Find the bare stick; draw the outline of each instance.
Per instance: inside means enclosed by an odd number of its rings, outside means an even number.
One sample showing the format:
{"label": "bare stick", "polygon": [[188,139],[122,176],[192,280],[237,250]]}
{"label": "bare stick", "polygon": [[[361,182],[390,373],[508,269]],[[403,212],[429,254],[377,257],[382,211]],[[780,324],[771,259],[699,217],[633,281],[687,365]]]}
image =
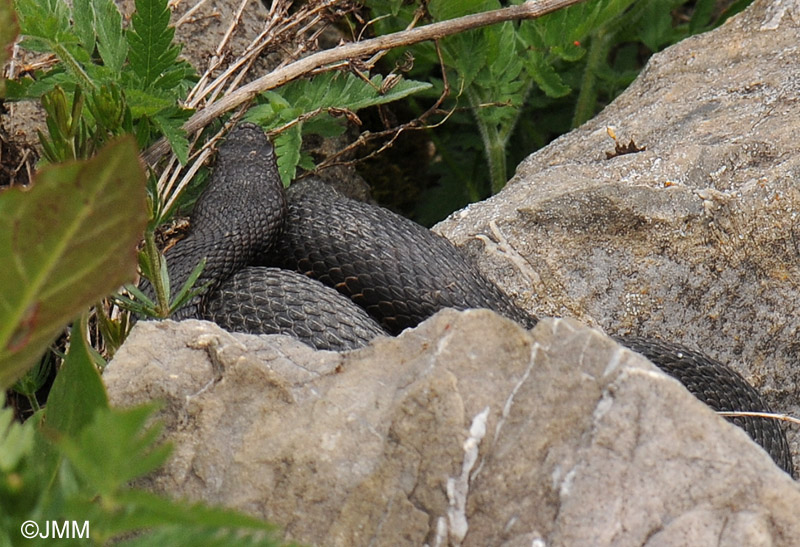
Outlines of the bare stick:
{"label": "bare stick", "polygon": [[[227,95],[194,114],[182,127],[190,134],[205,126],[219,116],[251,100],[259,93],[281,86],[315,69],[328,64],[374,54],[380,51],[441,38],[476,28],[513,20],[526,19],[534,19],[562,8],[582,2],[584,0],[540,0],[535,2],[530,0],[523,4],[448,20],[363,41],[346,44],[310,55],[267,74]],[[144,152],[143,160],[152,166],[168,151],[169,147],[165,139],[161,139]]]}
{"label": "bare stick", "polygon": [[717,414],[724,417],[755,417],[768,419],[772,419],[789,422],[797,425],[800,424],[800,419],[786,414],[781,414],[761,412],[743,411],[717,411]]}

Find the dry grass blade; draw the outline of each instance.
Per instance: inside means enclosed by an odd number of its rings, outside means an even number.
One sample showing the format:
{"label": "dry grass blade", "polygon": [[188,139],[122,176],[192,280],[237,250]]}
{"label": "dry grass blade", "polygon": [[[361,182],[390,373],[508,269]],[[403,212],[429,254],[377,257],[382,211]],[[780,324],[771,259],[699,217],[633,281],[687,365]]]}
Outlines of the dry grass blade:
{"label": "dry grass blade", "polygon": [[724,417],[754,417],[784,421],[796,424],[800,424],[800,419],[786,414],[760,412],[742,411],[717,411],[717,414]]}
{"label": "dry grass blade", "polygon": [[[237,108],[250,101],[261,92],[276,88],[326,65],[377,54],[382,51],[436,39],[480,27],[512,20],[533,19],[574,4],[578,4],[584,0],[540,0],[523,4],[435,23],[367,40],[341,45],[331,49],[320,51],[279,68],[239,88],[195,113],[183,126],[189,134],[196,132],[221,115]],[[154,165],[169,150],[166,141],[159,141],[144,152],[143,159],[150,165]],[[331,1],[317,4],[307,9],[306,14],[312,15],[337,3]],[[300,12],[292,14],[291,21],[282,28],[288,31],[301,25]]]}
{"label": "dry grass blade", "polygon": [[[325,11],[343,0],[326,0],[307,3],[289,15],[289,11],[293,4],[291,0],[277,0],[271,3],[262,31],[248,44],[246,48],[226,65],[231,39],[241,22],[241,16],[250,0],[241,1],[203,74],[187,96],[186,106],[202,111],[204,105],[212,105],[224,91],[229,94],[235,93],[250,72],[254,63],[264,51],[282,48],[283,44],[300,42],[281,66],[314,47],[317,38],[324,28],[324,17]],[[180,166],[173,154],[161,172],[158,183],[159,192],[163,204],[162,211],[169,211],[202,164],[211,154],[211,147],[243,114],[250,102],[237,105],[239,111],[228,124],[192,155],[190,167]],[[192,148],[196,146],[204,125],[192,129],[185,126],[189,134]]]}

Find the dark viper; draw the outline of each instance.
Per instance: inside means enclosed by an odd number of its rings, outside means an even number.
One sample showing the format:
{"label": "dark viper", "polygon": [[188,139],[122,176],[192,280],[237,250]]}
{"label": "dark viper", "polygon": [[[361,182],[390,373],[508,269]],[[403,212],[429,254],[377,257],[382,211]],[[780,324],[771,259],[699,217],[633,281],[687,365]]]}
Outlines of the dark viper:
{"label": "dark viper", "polygon": [[[416,325],[442,308],[489,308],[531,329],[538,319],[514,305],[508,297],[481,274],[459,250],[446,239],[383,208],[351,200],[318,181],[295,184],[285,194],[279,177],[273,148],[261,129],[251,124],[239,124],[220,148],[214,172],[192,215],[189,234],[166,253],[171,285],[180,287],[203,257],[207,263],[196,287],[209,282],[209,287],[177,312],[176,319],[192,317],[212,320],[227,330],[257,334],[289,334],[318,349],[345,350],[363,346],[378,335],[396,334]],[[618,342],[648,358],[663,371],[681,381],[692,394],[715,410],[770,412],[759,393],[732,369],[703,355],[676,344],[651,339],[618,337]],[[730,420],[745,430],[790,476],[794,474],[788,443],[777,420],[739,416]]]}

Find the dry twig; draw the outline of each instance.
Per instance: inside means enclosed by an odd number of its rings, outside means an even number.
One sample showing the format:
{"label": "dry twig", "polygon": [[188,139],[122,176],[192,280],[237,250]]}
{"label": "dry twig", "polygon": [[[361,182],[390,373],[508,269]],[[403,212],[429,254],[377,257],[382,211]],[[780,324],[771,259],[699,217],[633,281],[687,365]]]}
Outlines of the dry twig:
{"label": "dry twig", "polygon": [[[187,133],[192,134],[201,129],[217,117],[250,101],[259,93],[281,86],[316,69],[330,64],[371,55],[397,47],[412,45],[424,41],[434,40],[476,28],[512,20],[533,19],[571,5],[579,3],[584,0],[541,0],[534,2],[529,0],[523,4],[448,20],[367,40],[342,45],[310,55],[279,68],[239,88],[195,113],[183,126]],[[143,153],[143,160],[153,166],[170,148],[163,138]],[[323,2],[326,7],[336,2]]]}

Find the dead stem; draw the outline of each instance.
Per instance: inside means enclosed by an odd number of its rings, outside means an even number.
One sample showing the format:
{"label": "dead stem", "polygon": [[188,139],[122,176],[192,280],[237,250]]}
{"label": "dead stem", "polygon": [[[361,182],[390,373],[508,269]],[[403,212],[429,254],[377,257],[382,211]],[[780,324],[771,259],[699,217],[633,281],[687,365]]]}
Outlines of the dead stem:
{"label": "dead stem", "polygon": [[[279,68],[239,88],[196,112],[182,127],[191,134],[201,129],[217,117],[250,101],[260,93],[278,87],[307,74],[316,69],[330,64],[375,54],[395,48],[437,39],[468,30],[511,20],[532,19],[571,5],[579,3],[584,0],[540,0],[536,2],[528,1],[523,4],[435,23],[362,41],[345,44],[315,53]],[[168,143],[162,138],[141,155],[147,164],[154,166],[169,149]],[[332,0],[314,6],[306,11],[310,14],[319,11],[338,3]],[[286,24],[282,29],[290,29],[300,24],[299,14],[294,14],[291,22]]]}

